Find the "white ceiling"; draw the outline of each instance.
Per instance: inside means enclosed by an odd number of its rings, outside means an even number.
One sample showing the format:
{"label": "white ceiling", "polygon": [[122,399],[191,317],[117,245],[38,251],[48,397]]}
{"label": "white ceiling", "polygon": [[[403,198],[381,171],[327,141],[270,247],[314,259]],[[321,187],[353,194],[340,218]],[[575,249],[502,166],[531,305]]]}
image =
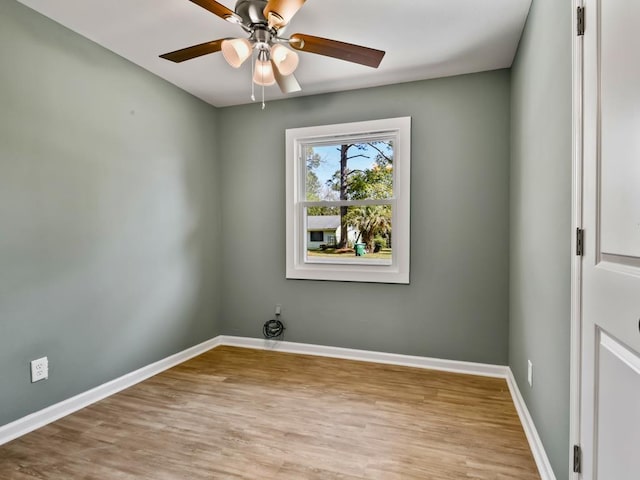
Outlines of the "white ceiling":
{"label": "white ceiling", "polygon": [[[308,0],[287,27],[286,35],[303,33],[366,46],[387,51],[378,70],[323,56],[301,52],[296,76],[304,91],[292,95],[307,95],[413,81],[511,67],[531,1],[530,0]],[[18,0],[26,5],[215,106],[225,106],[250,103],[250,61],[237,70],[229,66],[219,52],[177,64],[161,59],[158,55],[196,44],[221,38],[246,35],[240,27],[227,22],[187,0]],[[268,100],[285,97],[276,85],[266,88],[265,95]],[[218,0],[225,6],[234,9],[236,0]]]}

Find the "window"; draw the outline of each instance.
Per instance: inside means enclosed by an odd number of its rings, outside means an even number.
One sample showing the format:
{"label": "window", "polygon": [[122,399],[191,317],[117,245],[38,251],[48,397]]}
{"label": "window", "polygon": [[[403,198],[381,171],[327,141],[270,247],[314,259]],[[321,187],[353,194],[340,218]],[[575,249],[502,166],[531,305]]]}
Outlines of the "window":
{"label": "window", "polygon": [[310,234],[310,241],[313,242],[323,242],[324,240],[324,232],[320,231],[311,231]]}
{"label": "window", "polygon": [[409,256],[410,146],[410,117],[398,118],[334,125],[288,129],[286,133],[287,149],[287,278],[392,283],[409,283]]}

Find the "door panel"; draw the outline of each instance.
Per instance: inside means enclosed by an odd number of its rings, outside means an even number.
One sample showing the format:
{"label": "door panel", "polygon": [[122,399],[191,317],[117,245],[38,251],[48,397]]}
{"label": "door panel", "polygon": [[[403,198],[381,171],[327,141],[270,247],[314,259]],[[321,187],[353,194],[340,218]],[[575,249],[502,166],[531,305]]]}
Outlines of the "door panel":
{"label": "door panel", "polygon": [[640,88],[640,40],[634,27],[640,20],[640,3],[636,0],[585,0],[586,26],[584,39],[583,225],[585,232],[585,255],[582,261],[581,389],[580,394],[580,442],[583,450],[582,477],[586,480],[637,480],[640,469],[640,458],[635,451],[640,441],[640,386],[640,332],[637,327],[640,316]]}
{"label": "door panel", "polygon": [[601,126],[602,244],[601,251],[619,256],[640,257],[640,113],[637,108],[640,103],[640,64],[637,60],[637,51],[630,49],[629,37],[637,37],[637,20],[640,16],[640,2],[632,0],[607,0],[600,2],[601,14],[601,36],[600,101],[602,120]]}
{"label": "door panel", "polygon": [[604,479],[621,479],[630,478],[631,471],[636,477],[640,471],[640,459],[637,449],[640,444],[640,405],[637,400],[640,396],[640,356],[601,330],[598,335],[599,339],[597,378],[598,391],[596,409],[599,413],[597,424],[597,438],[596,449],[598,453],[597,478]]}

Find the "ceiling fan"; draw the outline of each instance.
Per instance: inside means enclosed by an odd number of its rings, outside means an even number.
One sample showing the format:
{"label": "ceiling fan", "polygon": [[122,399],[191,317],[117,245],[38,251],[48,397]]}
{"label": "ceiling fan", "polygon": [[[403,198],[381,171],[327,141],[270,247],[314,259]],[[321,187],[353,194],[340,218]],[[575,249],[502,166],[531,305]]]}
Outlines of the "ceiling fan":
{"label": "ceiling fan", "polygon": [[306,0],[238,0],[234,11],[213,0],[189,0],[227,21],[237,24],[248,34],[248,38],[225,38],[203,43],[160,55],[160,57],[178,63],[201,56],[221,51],[226,61],[234,68],[239,68],[247,59],[255,54],[257,58],[253,69],[252,82],[263,87],[277,83],[284,94],[300,91],[301,88],[294,74],[299,62],[298,54],[285,45],[299,51],[327,56],[375,68],[379,66],[385,52],[380,50],[309,35],[297,33],[285,38],[284,30],[298,10],[303,6]]}

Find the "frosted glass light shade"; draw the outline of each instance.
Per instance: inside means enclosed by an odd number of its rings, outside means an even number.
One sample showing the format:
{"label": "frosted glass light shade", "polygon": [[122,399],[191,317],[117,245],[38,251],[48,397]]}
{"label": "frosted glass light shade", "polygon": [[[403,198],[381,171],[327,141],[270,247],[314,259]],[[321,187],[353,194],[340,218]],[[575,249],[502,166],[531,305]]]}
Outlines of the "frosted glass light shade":
{"label": "frosted glass light shade", "polygon": [[280,44],[276,44],[271,49],[271,58],[275,64],[280,73],[284,76],[292,74],[298,66],[299,60],[297,53]]}
{"label": "frosted glass light shade", "polygon": [[224,40],[221,45],[222,54],[227,62],[234,68],[239,68],[245,60],[251,56],[252,50],[251,42],[244,38],[235,38],[237,39]]}
{"label": "frosted glass light shade", "polygon": [[254,83],[261,86],[267,86],[275,84],[275,78],[272,66],[270,61],[266,60],[260,60],[256,60],[254,75],[253,78]]}

